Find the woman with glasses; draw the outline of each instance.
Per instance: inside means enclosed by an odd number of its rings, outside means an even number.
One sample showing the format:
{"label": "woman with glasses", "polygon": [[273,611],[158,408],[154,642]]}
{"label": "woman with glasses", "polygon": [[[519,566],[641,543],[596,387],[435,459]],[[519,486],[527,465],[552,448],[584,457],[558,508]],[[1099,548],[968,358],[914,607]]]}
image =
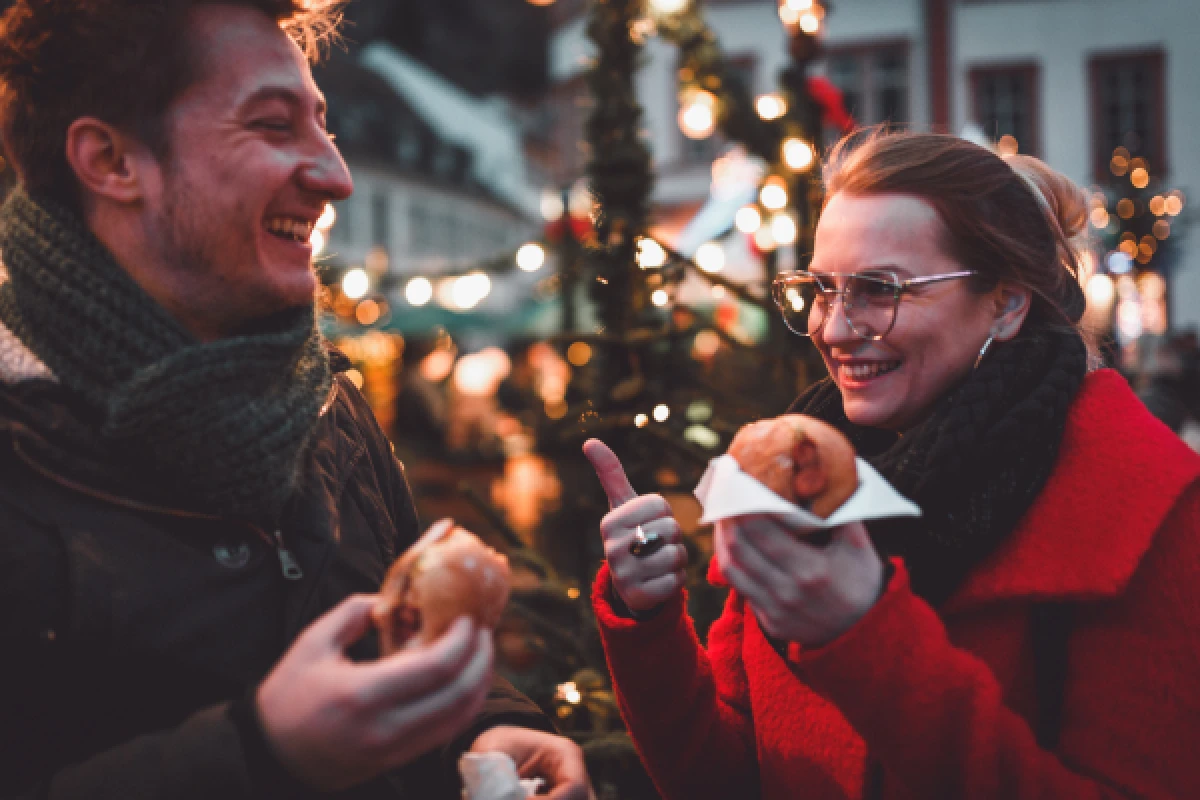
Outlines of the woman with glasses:
{"label": "woman with glasses", "polygon": [[1115,372],[1096,368],[1079,325],[1085,306],[1074,239],[1086,226],[1086,197],[1071,182],[1031,157],[1001,157],[958,138],[928,134],[882,134],[836,149],[825,171],[827,196],[809,269],[779,276],[772,293],[789,328],[818,347],[831,376],[807,390],[791,409],[829,421],[849,437],[859,453],[924,510],[921,518],[844,526],[825,547],[798,539],[773,518],[755,517],[717,524],[710,580],[732,587],[725,610],[702,647],[685,612],[680,531],[661,497],[636,497],[615,457],[598,441],[585,446],[614,507],[601,524],[607,557],[592,595],[622,712],[653,779],[667,800],[706,798],[1200,798],[1200,477],[1200,459],[1149,414]]}

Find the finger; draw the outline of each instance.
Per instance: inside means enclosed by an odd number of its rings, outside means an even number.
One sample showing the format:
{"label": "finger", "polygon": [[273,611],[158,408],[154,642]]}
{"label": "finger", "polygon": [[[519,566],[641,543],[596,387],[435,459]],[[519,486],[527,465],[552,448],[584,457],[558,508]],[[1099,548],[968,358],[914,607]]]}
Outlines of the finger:
{"label": "finger", "polygon": [[420,548],[440,539],[455,526],[454,520],[450,518],[443,518],[432,524],[418,539],[409,549]]}
{"label": "finger", "polygon": [[669,574],[660,576],[642,583],[631,592],[632,596],[625,604],[632,610],[637,611],[646,611],[672,598],[678,590],[686,584],[686,571],[680,570]]}
{"label": "finger", "polygon": [[390,706],[405,703],[426,693],[439,690],[452,683],[471,660],[478,655],[478,629],[468,616],[458,618],[445,633],[432,643],[401,650],[372,664],[364,665],[357,670],[368,703]]}
{"label": "finger", "polygon": [[607,536],[614,535],[619,528],[631,530],[638,525],[643,525],[663,519],[673,518],[673,513],[669,504],[661,495],[649,494],[632,499],[606,514],[601,524],[602,532]]}
{"label": "finger", "polygon": [[363,636],[371,626],[371,612],[378,601],[378,595],[359,594],[348,597],[309,626],[303,638],[306,644],[313,644],[325,649],[342,651]]}
{"label": "finger", "polygon": [[[555,741],[548,746],[553,748],[550,757],[546,758],[540,776],[546,779],[549,790],[546,796],[549,800],[587,800],[592,795],[582,749],[573,742],[561,737],[555,737]],[[530,776],[522,773],[523,778]]]}
{"label": "finger", "polygon": [[623,566],[630,579],[635,582],[646,582],[663,575],[681,571],[687,566],[688,558],[686,548],[681,544],[675,543],[665,545],[658,551],[649,556],[639,557],[634,556],[629,564]]}
{"label": "finger", "polygon": [[419,731],[430,740],[430,748],[444,744],[463,730],[480,710],[491,685],[493,650],[490,630],[481,630],[473,639],[473,657],[449,684],[436,690],[427,692],[400,707],[384,712],[380,720],[382,727],[396,739],[403,739]]}
{"label": "finger", "polygon": [[592,465],[608,498],[611,508],[615,509],[632,500],[638,496],[629,482],[621,462],[608,446],[598,439],[590,439],[583,444],[583,452]]}
{"label": "finger", "polygon": [[722,520],[717,523],[714,538],[714,548],[719,567],[722,574],[732,587],[754,605],[765,609],[768,601],[768,593],[742,570],[730,553],[730,542],[734,534],[731,520]]}
{"label": "finger", "polygon": [[822,549],[814,547],[796,538],[792,532],[771,516],[740,517],[736,536],[731,538],[730,546],[733,557],[751,574],[766,579],[785,575],[791,582],[804,581],[824,568],[828,555]]}
{"label": "finger", "polygon": [[854,522],[840,527],[834,531],[833,541],[851,549],[862,550],[874,548],[866,528],[861,522]]}
{"label": "finger", "polygon": [[[607,519],[602,525],[606,556],[611,559],[628,551],[634,540],[638,524],[630,525],[622,523],[613,524]],[[667,544],[678,544],[682,542],[683,534],[678,522],[672,517],[662,518],[661,517],[639,524],[646,537],[659,537]],[[639,498],[636,503],[645,498]]]}

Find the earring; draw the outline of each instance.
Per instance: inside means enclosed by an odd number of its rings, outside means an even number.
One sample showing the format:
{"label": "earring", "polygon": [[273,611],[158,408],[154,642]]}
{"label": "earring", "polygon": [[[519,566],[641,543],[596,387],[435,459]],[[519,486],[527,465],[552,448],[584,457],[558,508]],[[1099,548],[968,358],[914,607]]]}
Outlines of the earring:
{"label": "earring", "polygon": [[977,359],[974,365],[973,369],[977,369],[982,361],[991,344],[994,340],[994,335],[989,335],[988,339],[987,339],[979,352]]}

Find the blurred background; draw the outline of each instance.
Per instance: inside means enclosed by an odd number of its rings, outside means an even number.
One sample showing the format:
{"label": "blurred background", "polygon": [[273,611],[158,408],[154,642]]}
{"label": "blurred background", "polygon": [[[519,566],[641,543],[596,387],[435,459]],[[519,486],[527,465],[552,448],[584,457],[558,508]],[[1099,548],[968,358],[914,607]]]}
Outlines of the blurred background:
{"label": "blurred background", "polygon": [[425,522],[449,515],[509,553],[517,579],[513,605],[497,636],[501,669],[585,746],[600,799],[656,797],[620,725],[590,613],[590,582],[602,556],[597,526],[608,505],[578,446],[589,436],[603,437],[624,457],[639,492],[661,491],[675,507],[693,554],[689,603],[702,636],[724,599],[703,580],[711,546],[690,492],[706,465],[744,421],[779,413],[824,370],[809,343],[783,330],[766,292],[772,274],[805,265],[819,198],[819,157],[844,133],[877,124],[954,133],[1007,153],[1035,154],[1090,191],[1089,227],[1081,282],[1089,299],[1088,321],[1109,364],[1123,373],[1155,414],[1200,450],[1200,236],[1191,232],[1193,192],[1200,192],[1200,97],[1186,77],[1200,72],[1200,15],[1192,0],[727,0],[458,0],[352,0],[345,41],[315,73],[329,101],[329,124],[356,180],[356,194],[326,211],[317,233],[326,332],[355,363],[353,371],[405,464]]}

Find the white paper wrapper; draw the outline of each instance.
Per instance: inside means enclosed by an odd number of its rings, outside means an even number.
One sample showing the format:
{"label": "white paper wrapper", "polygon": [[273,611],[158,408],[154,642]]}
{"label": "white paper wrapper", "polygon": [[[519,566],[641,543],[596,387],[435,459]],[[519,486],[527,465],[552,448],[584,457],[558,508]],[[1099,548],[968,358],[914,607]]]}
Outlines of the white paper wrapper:
{"label": "white paper wrapper", "polygon": [[827,518],[823,519],[777,495],[760,482],[743,471],[733,457],[727,454],[713,459],[694,492],[703,509],[702,524],[709,524],[721,519],[751,514],[772,514],[787,525],[798,530],[833,528],[852,522],[894,517],[914,517],[922,515],[918,506],[897,492],[875,469],[861,458],[856,459],[859,487],[843,505]]}
{"label": "white paper wrapper", "polygon": [[463,780],[463,800],[524,800],[535,796],[543,783],[541,778],[519,779],[514,761],[505,753],[494,752],[490,753],[466,753],[459,759],[459,770]]}

